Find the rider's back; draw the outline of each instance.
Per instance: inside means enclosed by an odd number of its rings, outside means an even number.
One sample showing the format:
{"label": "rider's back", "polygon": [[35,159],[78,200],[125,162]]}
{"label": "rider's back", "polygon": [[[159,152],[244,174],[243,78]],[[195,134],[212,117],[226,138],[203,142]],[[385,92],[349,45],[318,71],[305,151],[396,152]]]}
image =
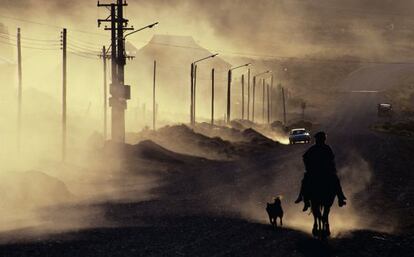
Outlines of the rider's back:
{"label": "rider's back", "polygon": [[309,148],[303,156],[303,159],[305,166],[307,172],[313,175],[328,173],[336,173],[335,161],[334,159],[335,157],[332,150],[329,145],[323,144],[315,144]]}

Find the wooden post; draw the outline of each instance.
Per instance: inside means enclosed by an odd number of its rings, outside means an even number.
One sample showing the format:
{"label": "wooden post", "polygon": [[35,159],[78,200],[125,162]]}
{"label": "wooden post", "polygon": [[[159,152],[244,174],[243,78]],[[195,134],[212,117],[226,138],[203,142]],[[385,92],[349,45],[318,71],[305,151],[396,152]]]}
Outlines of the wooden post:
{"label": "wooden post", "polygon": [[103,86],[104,98],[103,105],[104,111],[103,115],[104,121],[103,132],[104,140],[108,139],[107,138],[107,65],[106,58],[107,60],[106,53],[106,49],[104,45],[102,50],[103,66],[103,82],[104,80]]}
{"label": "wooden post", "polygon": [[193,89],[194,87],[193,92],[193,124],[192,124],[194,127],[196,120],[196,94],[197,78],[197,65],[195,65],[194,70],[194,76]]}
{"label": "wooden post", "polygon": [[270,123],[272,123],[275,119],[275,113],[276,113],[274,109],[275,107],[274,99],[275,99],[274,95],[274,91],[273,80],[274,78],[272,73],[270,87]]}
{"label": "wooden post", "polygon": [[66,157],[66,151],[67,129],[67,101],[66,103],[67,98],[66,94],[67,84],[67,32],[66,28],[63,29],[62,38],[63,62],[63,66],[62,67],[63,71],[62,96],[62,160],[65,161]]}
{"label": "wooden post", "polygon": [[270,105],[270,86],[271,85],[267,84],[267,123],[270,124],[270,114],[271,110]]}
{"label": "wooden post", "polygon": [[21,44],[21,31],[19,27],[17,30],[17,44],[18,74],[18,124],[17,147],[18,152],[20,152],[21,144],[21,126],[22,106],[22,65]]}
{"label": "wooden post", "polygon": [[286,127],[286,110],[285,95],[285,91],[283,87],[282,88],[282,94],[283,110],[283,118],[284,124]]}
{"label": "wooden post", "polygon": [[265,80],[263,77],[262,82],[262,122],[265,123]]}
{"label": "wooden post", "polygon": [[247,101],[247,120],[250,120],[250,81],[251,71],[249,67],[248,72],[248,86]]}
{"label": "wooden post", "polygon": [[153,79],[153,129],[155,132],[156,128],[156,64],[157,66],[155,59],[154,61]]}
{"label": "wooden post", "polygon": [[192,126],[193,122],[193,103],[194,97],[193,99],[194,89],[194,65],[192,62],[191,66],[190,77],[190,92],[191,90],[190,98],[191,96],[190,105],[190,123]]}
{"label": "wooden post", "polygon": [[245,108],[244,110],[245,105],[244,96],[244,74],[243,74],[241,79],[242,87],[242,120],[244,120],[244,112]]}
{"label": "wooden post", "polygon": [[255,120],[255,96],[256,80],[256,76],[254,76],[253,79],[253,88],[252,103],[252,122],[256,121]]}
{"label": "wooden post", "polygon": [[232,76],[232,72],[230,69],[228,72],[227,95],[227,123],[230,123],[231,116],[230,111],[231,113],[231,86]]}
{"label": "wooden post", "polygon": [[212,83],[211,94],[211,126],[214,126],[214,105],[215,89],[215,70],[213,67],[211,74]]}

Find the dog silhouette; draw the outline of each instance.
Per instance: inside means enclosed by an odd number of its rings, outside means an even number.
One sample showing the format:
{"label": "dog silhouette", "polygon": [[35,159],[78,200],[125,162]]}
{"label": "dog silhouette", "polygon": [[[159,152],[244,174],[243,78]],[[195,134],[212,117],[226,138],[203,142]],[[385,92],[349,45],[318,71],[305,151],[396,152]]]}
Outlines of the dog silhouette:
{"label": "dog silhouette", "polygon": [[283,220],[282,222],[283,216],[283,211],[280,197],[276,197],[278,198],[275,198],[273,203],[267,203],[266,210],[268,214],[270,223],[271,224],[273,228],[277,228],[277,218],[281,219],[280,220],[280,226],[283,226]]}

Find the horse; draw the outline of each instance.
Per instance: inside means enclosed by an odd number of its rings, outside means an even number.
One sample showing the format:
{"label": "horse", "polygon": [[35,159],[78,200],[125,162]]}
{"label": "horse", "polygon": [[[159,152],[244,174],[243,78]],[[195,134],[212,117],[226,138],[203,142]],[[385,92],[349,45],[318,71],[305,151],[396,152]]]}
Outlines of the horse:
{"label": "horse", "polygon": [[332,206],[336,196],[336,191],[335,186],[330,176],[319,176],[315,175],[311,180],[309,191],[309,198],[311,206],[311,211],[314,218],[314,222],[312,231],[312,235],[317,238],[322,239],[329,237],[331,233],[330,230],[329,219],[329,215],[331,207]]}

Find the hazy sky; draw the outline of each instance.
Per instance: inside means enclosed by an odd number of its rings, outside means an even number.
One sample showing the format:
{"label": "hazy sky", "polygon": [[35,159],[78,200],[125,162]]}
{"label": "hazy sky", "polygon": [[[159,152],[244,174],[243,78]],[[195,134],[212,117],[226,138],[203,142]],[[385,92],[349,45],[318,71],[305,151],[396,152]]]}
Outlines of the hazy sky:
{"label": "hazy sky", "polygon": [[[312,1],[298,0],[205,0],[130,0],[126,12],[131,24],[137,28],[158,20],[161,25],[153,30],[144,31],[129,39],[139,46],[149,40],[153,33],[168,34],[191,35],[203,46],[216,49],[292,56],[322,52],[335,52],[344,54],[370,52],[374,54],[386,52],[385,48],[407,44],[413,35],[410,30],[414,22],[411,14],[414,10],[414,0],[350,0],[346,1],[334,0],[316,0]],[[26,29],[26,33],[44,34],[48,32],[52,37],[57,32],[58,28],[37,25],[8,18],[24,19],[57,26],[66,26],[70,29],[88,31],[92,34],[71,33],[73,37],[86,38],[90,37],[94,42],[107,41],[108,37],[95,35],[94,33],[110,36],[101,29],[97,28],[96,19],[106,17],[108,11],[103,8],[97,8],[95,0],[78,0],[72,1],[54,0],[3,0],[0,12],[0,21],[12,27],[21,26]]]}

